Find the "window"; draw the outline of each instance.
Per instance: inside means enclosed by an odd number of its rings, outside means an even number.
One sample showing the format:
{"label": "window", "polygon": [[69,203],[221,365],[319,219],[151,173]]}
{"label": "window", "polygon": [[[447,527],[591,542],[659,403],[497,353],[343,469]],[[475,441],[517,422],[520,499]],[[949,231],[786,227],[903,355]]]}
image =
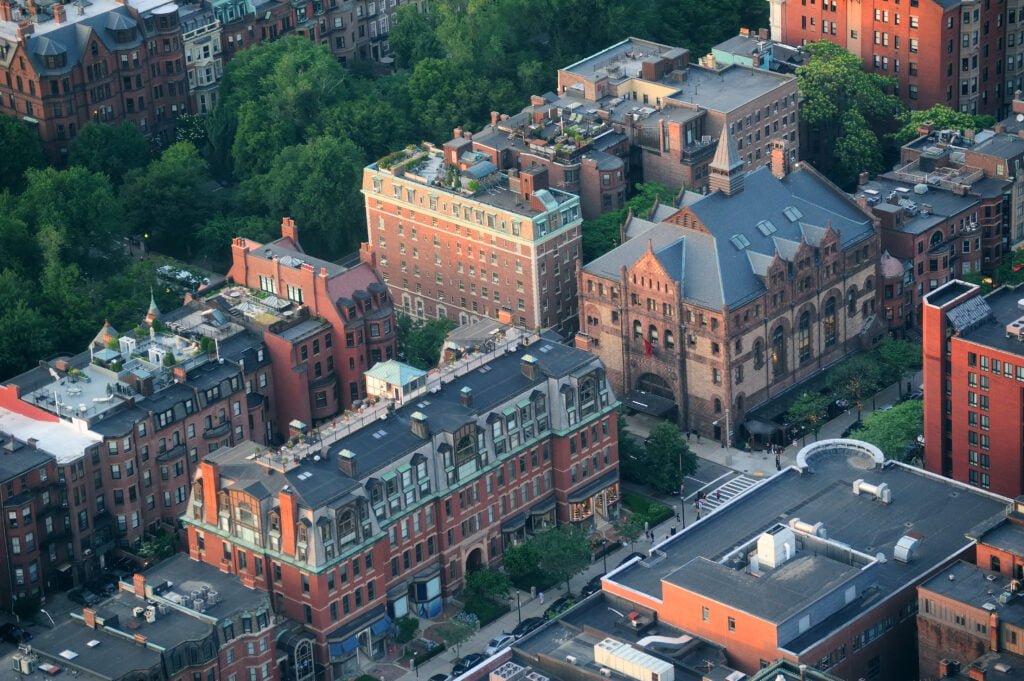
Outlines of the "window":
{"label": "window", "polygon": [[771,350],[771,359],[773,376],[777,378],[786,373],[786,347],[785,332],[781,325],[776,327],[772,335]]}
{"label": "window", "polygon": [[804,311],[799,318],[798,335],[798,344],[799,360],[802,364],[811,358],[811,353],[810,315],[809,311]]}
{"label": "window", "polygon": [[735,618],[730,616],[729,618],[728,616],[728,630],[731,631],[735,631],[736,629],[736,623]]}

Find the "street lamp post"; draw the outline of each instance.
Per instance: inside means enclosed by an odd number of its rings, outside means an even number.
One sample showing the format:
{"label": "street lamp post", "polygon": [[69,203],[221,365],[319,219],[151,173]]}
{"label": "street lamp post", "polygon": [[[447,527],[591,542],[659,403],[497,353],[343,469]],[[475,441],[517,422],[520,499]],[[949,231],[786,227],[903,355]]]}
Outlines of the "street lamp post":
{"label": "street lamp post", "polygon": [[521,593],[519,589],[515,589],[517,608],[517,618],[518,624],[522,625],[521,606]]}
{"label": "street lamp post", "polygon": [[418,660],[417,655],[418,657],[418,651],[413,651],[413,658],[412,662],[415,673],[417,680],[419,677]]}
{"label": "street lamp post", "polygon": [[[721,442],[722,448],[731,448],[731,442],[730,415],[730,408],[725,408],[725,431],[722,437]],[[712,425],[718,426],[719,420],[715,420]]]}
{"label": "street lamp post", "polygon": [[607,574],[608,570],[607,565],[607,550],[608,540],[602,537],[601,542],[602,552],[603,566],[604,574]]}

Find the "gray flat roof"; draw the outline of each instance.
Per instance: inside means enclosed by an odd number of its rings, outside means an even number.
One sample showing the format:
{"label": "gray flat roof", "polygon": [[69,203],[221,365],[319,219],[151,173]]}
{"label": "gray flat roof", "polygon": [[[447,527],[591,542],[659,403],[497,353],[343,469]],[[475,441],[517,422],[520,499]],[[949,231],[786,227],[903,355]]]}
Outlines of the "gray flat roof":
{"label": "gray flat roof", "polygon": [[[830,540],[841,542],[870,557],[882,552],[889,560],[873,566],[873,597],[857,600],[811,628],[797,640],[788,642],[789,649],[799,652],[843,624],[860,616],[886,597],[900,591],[973,543],[966,535],[984,523],[993,523],[1006,516],[1011,504],[1010,500],[894,462],[876,468],[873,461],[851,450],[835,448],[812,456],[806,471],[791,467],[764,481],[660,545],[667,557],[646,567],[636,562],[607,579],[661,600],[664,581],[686,580],[689,589],[718,593],[720,601],[745,612],[763,614],[771,611],[777,596],[771,580],[753,583],[748,588],[730,593],[700,574],[688,575],[685,567],[695,556],[717,562],[773,526],[797,517],[808,523],[823,522]],[[883,505],[867,495],[853,495],[851,483],[860,478],[872,484],[886,483],[892,491],[893,503]],[[910,564],[892,560],[894,546],[903,536],[913,532],[922,538]],[[807,564],[809,575],[800,577],[808,587],[816,580],[835,580],[838,576],[832,569],[812,562]],[[814,593],[793,593],[806,607],[814,598]]]}
{"label": "gray flat roof", "polygon": [[984,544],[1005,550],[1020,556],[1024,556],[1024,526],[1016,522],[1011,522],[1009,520],[986,532],[980,539]]}
{"label": "gray flat roof", "polygon": [[661,81],[663,85],[679,86],[679,90],[667,99],[698,105],[713,111],[729,112],[739,108],[751,101],[782,87],[791,85],[795,88],[795,76],[737,65],[732,65],[720,70],[708,69],[690,64],[687,70],[687,79],[681,86],[674,81],[668,80]]}
{"label": "gray flat roof", "polygon": [[271,605],[266,593],[244,586],[236,576],[223,572],[209,564],[192,559],[184,553],[178,553],[146,571],[147,584],[152,585],[168,581],[173,583],[173,591],[184,594],[201,589],[205,584],[218,593],[220,599],[217,603],[206,607],[205,614],[219,618],[226,618],[237,612],[247,611],[251,612]]}
{"label": "gray flat roof", "polygon": [[857,195],[870,196],[866,192],[872,190],[878,192],[881,202],[871,208],[877,211],[899,210],[899,205],[888,203],[885,198],[892,192],[898,190],[912,190],[908,192],[901,192],[901,199],[915,203],[919,209],[923,205],[929,206],[927,215],[919,211],[915,216],[908,216],[896,227],[896,231],[917,235],[925,232],[941,223],[946,219],[977,206],[979,202],[978,197],[969,195],[961,195],[931,186],[925,194],[913,193],[914,184],[897,179],[886,173],[857,188]]}
{"label": "gray flat roof", "polygon": [[[149,676],[148,672],[152,669],[161,670],[161,657],[158,652],[100,630],[89,629],[80,621],[69,619],[62,622],[52,629],[38,628],[31,643],[33,650],[59,666],[75,668],[105,679],[115,680],[136,673],[141,673],[144,678]],[[70,660],[60,656],[62,651],[71,651],[77,655]],[[90,641],[99,641],[99,645],[89,646]]]}
{"label": "gray flat roof", "polygon": [[960,337],[970,342],[1024,357],[1024,342],[1019,341],[1016,337],[1008,338],[1006,334],[1006,326],[1024,316],[1024,312],[1018,306],[1018,302],[1024,295],[1024,289],[1020,285],[1014,289],[1003,287],[985,296],[984,300],[991,309],[991,316],[979,324],[960,333]]}
{"label": "gray flat roof", "polygon": [[1004,575],[979,567],[968,561],[958,561],[923,584],[921,588],[960,602],[969,606],[998,614],[1000,621],[1007,622],[1017,627],[1024,626],[1024,602],[1020,595],[1015,595],[1006,603],[1000,602],[999,597],[1004,591],[1009,591],[1010,579]]}

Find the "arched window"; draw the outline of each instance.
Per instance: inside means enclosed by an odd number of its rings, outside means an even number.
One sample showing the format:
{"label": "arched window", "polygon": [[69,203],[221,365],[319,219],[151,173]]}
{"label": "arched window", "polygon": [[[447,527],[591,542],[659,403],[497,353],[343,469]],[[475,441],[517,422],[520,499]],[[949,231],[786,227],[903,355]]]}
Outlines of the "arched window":
{"label": "arched window", "polygon": [[675,344],[674,341],[674,336],[671,330],[665,329],[665,345],[666,349],[674,349]]}
{"label": "arched window", "polygon": [[757,338],[754,343],[754,361],[755,369],[760,369],[764,364],[764,350],[762,342],[760,338]]}
{"label": "arched window", "polygon": [[716,397],[714,400],[714,412],[717,413],[721,413],[722,409],[722,404],[721,399]]}
{"label": "arched window", "polygon": [[826,349],[832,347],[836,342],[836,300],[834,296],[827,300],[824,307],[823,322],[824,345]]}
{"label": "arched window", "polygon": [[658,328],[653,324],[649,326],[648,333],[648,338],[649,342],[653,345],[657,345],[659,341],[659,335]]}
{"label": "arched window", "polygon": [[786,346],[785,331],[781,325],[774,330],[772,335],[771,346],[771,360],[773,373],[773,377],[778,378],[786,373]]}
{"label": "arched window", "polygon": [[804,311],[799,318],[798,335],[798,339],[799,359],[802,364],[811,358],[812,351],[811,346],[810,319],[810,315],[809,311]]}
{"label": "arched window", "polygon": [[865,281],[865,290],[871,291],[873,288],[874,282],[872,277],[868,277]]}
{"label": "arched window", "polygon": [[743,350],[743,342],[742,338],[738,338],[735,342],[735,354],[738,355],[742,354]]}
{"label": "arched window", "polygon": [[940,245],[943,240],[943,235],[941,230],[937,230],[930,236],[930,247],[934,247]]}
{"label": "arched window", "polygon": [[475,443],[474,438],[469,435],[465,435],[459,440],[455,450],[455,455],[456,465],[460,465],[475,456]]}
{"label": "arched window", "polygon": [[633,325],[633,335],[635,339],[642,339],[643,337],[642,323],[638,320],[634,320]]}
{"label": "arched window", "polygon": [[847,308],[848,316],[851,317],[855,316],[857,312],[857,294],[856,287],[852,287],[848,290],[847,299]]}

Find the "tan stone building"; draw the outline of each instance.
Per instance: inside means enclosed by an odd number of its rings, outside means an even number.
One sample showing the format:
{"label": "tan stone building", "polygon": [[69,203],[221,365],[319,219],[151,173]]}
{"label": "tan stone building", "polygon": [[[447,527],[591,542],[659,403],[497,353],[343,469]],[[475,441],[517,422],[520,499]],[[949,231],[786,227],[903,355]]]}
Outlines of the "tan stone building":
{"label": "tan stone building", "polygon": [[499,171],[486,155],[471,148],[471,139],[455,138],[440,148],[429,145],[395,153],[365,168],[363,184],[369,240],[361,248],[361,259],[380,271],[402,311],[420,318],[449,318],[464,323],[485,317],[498,318],[529,328],[553,328],[568,335],[576,329],[576,264],[580,256],[582,222],[579,197],[549,186],[547,168]]}
{"label": "tan stone building", "polygon": [[798,164],[788,173],[785,147],[773,147],[773,165],[746,173],[730,137],[722,136],[709,170],[711,195],[686,194],[679,208],[658,207],[649,220],[634,218],[624,227],[624,244],[585,266],[580,273],[580,330],[576,344],[596,352],[606,364],[610,382],[633,408],[665,414],[677,405],[680,424],[724,441],[728,430],[734,431],[733,442],[741,442],[745,414],[867,343],[873,343],[881,332],[875,316],[879,237],[873,221],[853,200],[808,166]]}

